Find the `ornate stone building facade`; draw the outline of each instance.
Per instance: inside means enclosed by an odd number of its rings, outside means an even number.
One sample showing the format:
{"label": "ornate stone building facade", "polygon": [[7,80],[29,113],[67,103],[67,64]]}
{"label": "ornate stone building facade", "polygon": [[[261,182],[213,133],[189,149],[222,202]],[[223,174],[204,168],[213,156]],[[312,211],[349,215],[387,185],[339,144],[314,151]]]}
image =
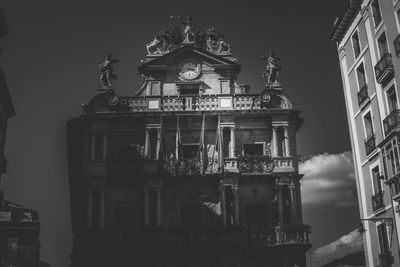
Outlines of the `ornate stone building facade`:
{"label": "ornate stone building facade", "polygon": [[367,266],[400,266],[399,240],[400,218],[400,186],[399,133],[400,117],[398,100],[400,79],[400,2],[396,0],[352,0],[348,5],[342,17],[336,20],[331,39],[336,42],[340,65],[349,124],[356,175],[360,213],[362,224],[365,231],[363,235]]}
{"label": "ornate stone building facade", "polygon": [[75,266],[273,266],[305,266],[305,252],[311,248],[308,237],[310,227],[302,223],[302,215],[296,143],[296,133],[303,121],[278,82],[279,60],[271,53],[266,57],[267,65],[265,73],[267,84],[261,94],[248,94],[249,86],[236,83],[241,66],[232,55],[230,46],[215,28],[204,31],[196,31],[192,18],[182,18],[182,30],[162,29],[146,47],[148,52],[138,69],[145,81],[133,96],[118,96],[111,82],[114,77],[112,64],[118,62],[109,55],[99,64],[101,88],[96,96],[83,106],[83,114],[68,122],[68,148],[72,223],[74,239],[72,261]]}

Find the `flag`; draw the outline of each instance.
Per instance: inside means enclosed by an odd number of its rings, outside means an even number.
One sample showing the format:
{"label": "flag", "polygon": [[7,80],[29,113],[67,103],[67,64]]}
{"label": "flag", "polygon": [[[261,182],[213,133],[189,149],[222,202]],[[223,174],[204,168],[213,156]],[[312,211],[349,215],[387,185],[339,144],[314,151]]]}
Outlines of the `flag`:
{"label": "flag", "polygon": [[163,117],[161,117],[160,130],[159,137],[158,135],[159,141],[158,139],[159,144],[158,157],[158,172],[161,173],[163,169],[164,159],[164,128]]}
{"label": "flag", "polygon": [[218,146],[217,144],[218,154],[218,166],[220,171],[223,172],[224,172],[224,164],[223,145],[223,132],[221,128],[220,118],[220,114],[218,117],[217,134],[217,138]]}
{"label": "flag", "polygon": [[208,155],[206,138],[205,133],[205,114],[203,114],[202,124],[201,129],[200,137],[199,146],[197,154],[196,160],[200,161],[201,171],[202,174],[205,174],[208,164]]}
{"label": "flag", "polygon": [[180,160],[182,156],[182,149],[181,138],[180,129],[179,120],[179,116],[177,116],[177,120],[176,137],[176,147],[175,156],[176,160]]}

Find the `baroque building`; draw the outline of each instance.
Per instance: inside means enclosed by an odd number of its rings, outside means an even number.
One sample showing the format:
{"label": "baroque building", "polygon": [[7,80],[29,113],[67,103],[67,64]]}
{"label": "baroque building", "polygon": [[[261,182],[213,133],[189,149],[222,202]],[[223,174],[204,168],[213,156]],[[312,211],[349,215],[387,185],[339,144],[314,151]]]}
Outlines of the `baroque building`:
{"label": "baroque building", "polygon": [[400,2],[396,0],[352,0],[348,5],[344,13],[336,22],[330,39],[336,43],[339,58],[349,125],[356,176],[360,213],[362,225],[364,245],[367,266],[400,266],[399,243],[400,217],[400,167],[399,150],[400,116],[398,99],[400,80]]}
{"label": "baroque building", "polygon": [[264,58],[268,63],[264,74],[268,81],[260,94],[249,94],[249,86],[238,84],[237,79],[241,66],[231,53],[231,46],[215,28],[196,32],[191,17],[182,18],[182,28],[173,30],[162,29],[146,47],[148,53],[139,66],[139,73],[144,79],[143,85],[131,96],[118,96],[113,85],[113,64],[119,62],[108,55],[99,65],[101,89],[83,108],[82,114],[68,122],[68,151],[73,239],[72,263],[76,266],[257,266],[306,266],[305,254],[311,247],[308,237],[311,227],[302,223],[300,184],[296,146],[296,133],[303,123],[277,79],[280,69],[279,60],[272,52]]}

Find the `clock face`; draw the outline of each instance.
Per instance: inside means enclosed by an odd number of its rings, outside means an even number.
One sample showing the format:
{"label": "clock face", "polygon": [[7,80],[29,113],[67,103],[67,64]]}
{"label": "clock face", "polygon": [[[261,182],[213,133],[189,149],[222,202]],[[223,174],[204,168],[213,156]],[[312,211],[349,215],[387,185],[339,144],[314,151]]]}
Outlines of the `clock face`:
{"label": "clock face", "polygon": [[183,63],[180,68],[180,75],[182,78],[190,80],[193,79],[197,78],[200,74],[201,69],[199,64],[193,61],[187,61]]}

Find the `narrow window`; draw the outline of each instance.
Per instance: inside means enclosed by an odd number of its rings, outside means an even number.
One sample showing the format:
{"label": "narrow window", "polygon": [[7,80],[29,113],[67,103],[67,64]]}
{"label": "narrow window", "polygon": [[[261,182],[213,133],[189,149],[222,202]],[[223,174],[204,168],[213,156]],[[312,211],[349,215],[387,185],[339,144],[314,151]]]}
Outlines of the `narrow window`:
{"label": "narrow window", "polygon": [[374,193],[377,194],[382,192],[382,186],[381,179],[379,173],[379,166],[378,166],[373,169],[372,170],[372,176],[374,188]]}
{"label": "narrow window", "polygon": [[360,46],[358,33],[357,31],[353,34],[352,39],[353,49],[355,57],[356,57],[360,54],[361,50],[360,52]]}
{"label": "narrow window", "polygon": [[362,88],[366,86],[366,83],[365,70],[362,62],[358,67],[357,70],[357,75],[359,86],[360,91]]}
{"label": "narrow window", "polygon": [[369,111],[364,117],[364,121],[365,127],[366,137],[369,137],[373,135],[373,127],[371,114]]}
{"label": "narrow window", "polygon": [[387,91],[387,102],[388,100],[389,113],[397,109],[397,97],[394,85]]}
{"label": "narrow window", "polygon": [[380,7],[379,2],[378,0],[374,0],[372,4],[371,3],[372,10],[375,26],[376,27],[380,23],[382,19]]}
{"label": "narrow window", "polygon": [[386,224],[382,223],[377,226],[377,230],[379,243],[380,252],[381,254],[390,252],[389,251],[389,246],[387,234],[386,229]]}
{"label": "narrow window", "polygon": [[386,32],[382,33],[378,39],[378,46],[380,57],[381,57],[385,56],[383,55],[389,52],[388,48],[386,34],[384,33]]}

